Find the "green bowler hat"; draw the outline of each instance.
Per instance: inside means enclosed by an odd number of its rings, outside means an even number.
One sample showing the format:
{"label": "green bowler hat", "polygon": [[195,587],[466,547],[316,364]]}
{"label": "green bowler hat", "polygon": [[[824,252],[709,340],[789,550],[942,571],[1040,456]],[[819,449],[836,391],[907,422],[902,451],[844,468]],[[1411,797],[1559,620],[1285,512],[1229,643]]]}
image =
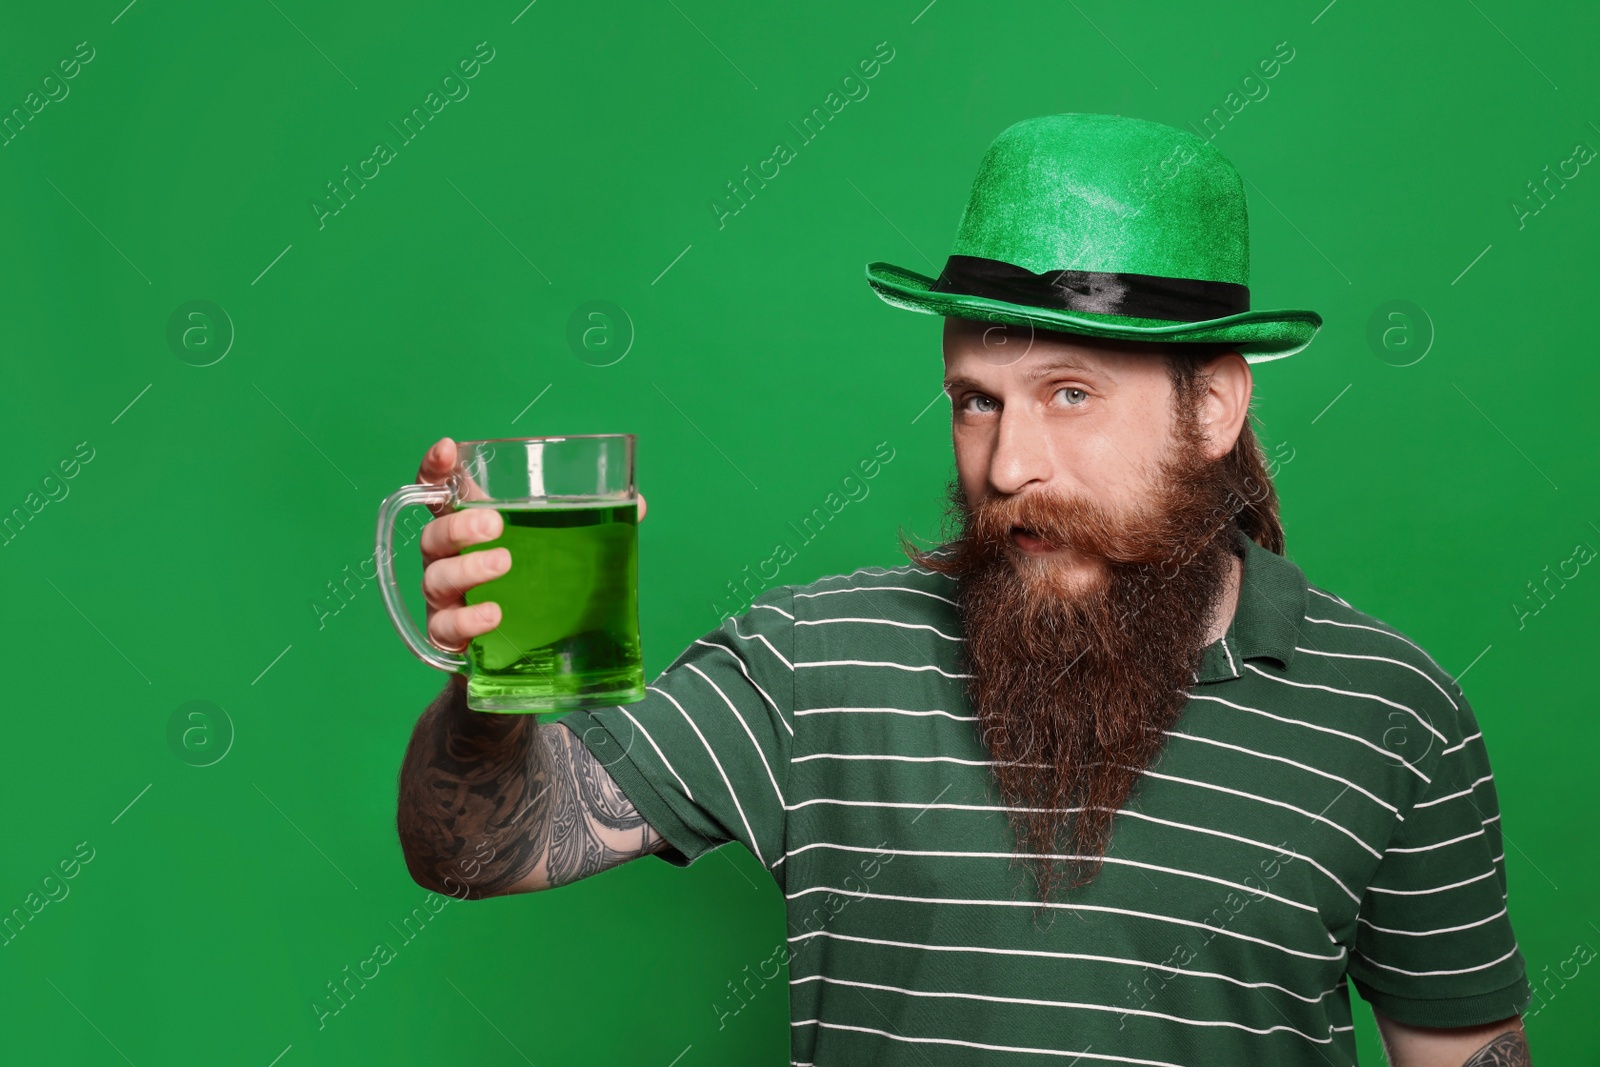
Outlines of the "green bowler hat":
{"label": "green bowler hat", "polygon": [[883,301],[917,311],[1111,338],[1146,341],[1230,342],[1250,364],[1289,356],[1308,346],[1323,322],[1320,315],[1310,310],[1250,310],[1249,241],[1245,190],[1237,170],[1212,144],[1189,132],[1147,120],[1104,114],[1067,113],[1026,119],[1007,128],[990,145],[981,162],[948,260],[937,280],[881,261],[867,265],[867,281]]}

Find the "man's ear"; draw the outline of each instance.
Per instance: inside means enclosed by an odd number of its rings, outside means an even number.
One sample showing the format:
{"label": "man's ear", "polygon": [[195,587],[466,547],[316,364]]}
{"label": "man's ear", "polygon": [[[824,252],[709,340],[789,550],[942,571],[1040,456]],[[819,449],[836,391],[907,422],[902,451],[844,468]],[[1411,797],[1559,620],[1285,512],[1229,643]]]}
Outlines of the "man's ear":
{"label": "man's ear", "polygon": [[1207,438],[1203,450],[1207,459],[1215,461],[1231,451],[1241,431],[1248,414],[1253,385],[1252,375],[1248,363],[1237,351],[1229,351],[1207,362],[1201,370],[1209,384],[1200,404],[1201,429]]}

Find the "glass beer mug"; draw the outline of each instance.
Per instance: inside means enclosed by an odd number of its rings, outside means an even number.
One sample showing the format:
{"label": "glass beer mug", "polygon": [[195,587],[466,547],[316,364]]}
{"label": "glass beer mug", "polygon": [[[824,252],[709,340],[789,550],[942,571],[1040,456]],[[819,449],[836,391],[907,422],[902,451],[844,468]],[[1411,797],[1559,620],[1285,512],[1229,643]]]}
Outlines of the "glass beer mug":
{"label": "glass beer mug", "polygon": [[[635,702],[645,695],[637,606],[637,494],[634,482],[635,434],[610,434],[459,441],[457,465],[445,485],[407,485],[385,498],[378,512],[376,538],[379,584],[388,613],[401,638],[416,656],[437,669],[468,675],[467,704],[473,710],[497,712],[551,712]],[[438,649],[409,614],[398,590],[393,567],[393,528],[400,509],[413,504],[448,505],[455,509],[495,508],[505,523],[500,538],[464,548],[462,554],[505,546],[513,559],[508,571],[465,592],[466,604],[495,601],[503,612],[498,627],[471,640],[464,655]]]}

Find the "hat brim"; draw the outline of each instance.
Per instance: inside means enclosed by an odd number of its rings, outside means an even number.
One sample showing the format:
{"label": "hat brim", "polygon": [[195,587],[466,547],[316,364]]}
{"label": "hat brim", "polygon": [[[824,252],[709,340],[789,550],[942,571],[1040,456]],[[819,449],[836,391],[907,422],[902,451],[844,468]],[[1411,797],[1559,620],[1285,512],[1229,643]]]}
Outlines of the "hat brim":
{"label": "hat brim", "polygon": [[1310,310],[1254,310],[1198,322],[1179,322],[1041,307],[969,295],[932,291],[936,279],[883,262],[872,262],[865,268],[868,283],[881,299],[894,306],[925,313],[1006,323],[1115,339],[1182,342],[1234,342],[1247,363],[1260,363],[1292,356],[1308,346],[1322,325],[1321,315]]}

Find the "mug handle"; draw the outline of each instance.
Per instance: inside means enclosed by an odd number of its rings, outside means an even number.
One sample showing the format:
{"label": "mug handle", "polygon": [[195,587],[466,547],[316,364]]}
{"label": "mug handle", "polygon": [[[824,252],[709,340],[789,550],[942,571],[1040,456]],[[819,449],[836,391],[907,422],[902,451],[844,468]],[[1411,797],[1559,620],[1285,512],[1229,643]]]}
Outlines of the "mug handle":
{"label": "mug handle", "polygon": [[414,484],[402,487],[387,497],[380,506],[377,519],[375,556],[381,593],[389,616],[399,635],[418,658],[434,668],[451,673],[466,673],[469,661],[462,655],[441,650],[434,646],[410,615],[398,589],[393,567],[393,534],[395,519],[402,508],[413,505],[452,504],[456,496],[449,485]]}

